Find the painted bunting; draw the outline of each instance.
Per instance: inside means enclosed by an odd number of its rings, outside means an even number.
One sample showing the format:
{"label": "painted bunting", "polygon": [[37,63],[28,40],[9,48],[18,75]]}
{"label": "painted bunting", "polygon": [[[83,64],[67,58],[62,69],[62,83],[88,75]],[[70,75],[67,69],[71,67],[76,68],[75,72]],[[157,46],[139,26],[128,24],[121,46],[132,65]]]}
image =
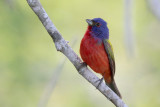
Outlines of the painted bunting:
{"label": "painted bunting", "polygon": [[121,95],[118,89],[114,80],[115,70],[115,61],[112,46],[109,40],[109,30],[107,26],[107,24],[103,19],[99,18],[96,18],[92,19],[86,19],[87,24],[88,22],[88,27],[84,36],[82,40],[81,39],[80,49],[80,53],[81,57],[86,64],[90,66],[91,69],[97,73],[100,73],[104,79],[107,86],[108,85],[121,99]]}

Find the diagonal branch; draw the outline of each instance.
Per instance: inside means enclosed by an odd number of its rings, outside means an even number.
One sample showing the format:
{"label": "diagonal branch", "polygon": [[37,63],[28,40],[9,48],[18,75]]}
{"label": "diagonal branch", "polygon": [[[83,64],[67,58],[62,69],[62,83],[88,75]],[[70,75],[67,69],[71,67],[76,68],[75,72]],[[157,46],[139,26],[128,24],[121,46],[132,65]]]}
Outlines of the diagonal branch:
{"label": "diagonal branch", "polygon": [[[47,85],[45,90],[38,104],[38,107],[46,107],[47,104],[49,99],[51,96],[52,92],[53,92],[55,87],[56,87],[57,82],[60,77],[60,76],[62,72],[62,68],[63,70],[66,61],[66,57],[61,61],[60,62],[54,71],[52,78],[51,76],[51,81],[49,81],[48,85]],[[72,46],[74,46],[77,40],[77,38],[74,38],[72,41],[71,47]]]}
{"label": "diagonal branch", "polygon": [[[45,28],[53,40],[55,44],[56,49],[64,54],[71,62],[75,67],[79,73],[80,74],[88,81],[94,86],[96,87],[98,86],[98,82],[95,82],[99,80],[100,79],[85,66],[83,66],[82,62],[75,52],[72,49],[63,38],[54,25],[50,19],[42,6],[39,1],[40,0],[27,0],[27,1],[29,5],[35,13],[39,18],[39,19],[42,23]],[[107,98],[117,107],[127,107],[127,105],[107,86],[103,83],[101,83],[99,87],[97,89]]]}
{"label": "diagonal branch", "polygon": [[160,20],[160,1],[158,0],[146,0],[148,6],[151,11],[156,17],[157,18]]}
{"label": "diagonal branch", "polygon": [[37,107],[46,107],[47,103],[48,103],[49,99],[50,98],[53,91],[56,86],[58,80],[62,72],[63,66],[65,65],[66,59],[65,57],[58,65],[54,72],[52,77],[51,80],[52,81],[49,81],[48,85],[47,85],[45,90],[44,91],[43,95],[42,95]]}

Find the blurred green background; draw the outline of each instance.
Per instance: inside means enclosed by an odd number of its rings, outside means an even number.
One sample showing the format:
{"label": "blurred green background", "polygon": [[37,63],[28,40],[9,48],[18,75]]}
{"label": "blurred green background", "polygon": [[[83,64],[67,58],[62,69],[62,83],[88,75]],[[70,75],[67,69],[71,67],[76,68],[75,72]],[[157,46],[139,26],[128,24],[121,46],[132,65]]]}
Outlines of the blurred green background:
{"label": "blurred green background", "polygon": [[[110,32],[110,40],[113,46],[116,62],[116,72],[115,79],[124,100],[129,107],[160,107],[160,49],[160,21],[152,13],[148,7],[146,0],[135,0],[133,6],[133,12],[132,16],[133,24],[134,43],[135,47],[134,55],[128,55],[125,42],[125,6],[124,0],[117,0],[119,1],[110,0],[41,0],[41,2],[51,19],[64,38],[71,43],[74,39],[72,38],[77,38],[77,42],[72,46],[75,52],[79,55],[79,45],[87,27],[85,19],[90,18],[100,17],[107,21]],[[59,52],[57,52],[51,38],[46,31],[37,17],[30,8],[25,0],[1,0],[0,3],[0,107],[37,107],[47,85],[50,81],[55,70],[60,63],[65,57]],[[98,91],[82,77],[77,72],[71,63],[67,60],[64,66],[55,88],[47,104],[47,107],[114,107],[114,105],[109,101]]]}

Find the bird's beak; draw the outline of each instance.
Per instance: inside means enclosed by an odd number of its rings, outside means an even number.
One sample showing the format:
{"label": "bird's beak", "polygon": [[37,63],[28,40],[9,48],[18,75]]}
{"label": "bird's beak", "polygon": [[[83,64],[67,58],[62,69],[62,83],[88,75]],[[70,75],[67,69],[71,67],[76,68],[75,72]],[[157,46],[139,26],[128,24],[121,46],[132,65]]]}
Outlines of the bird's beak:
{"label": "bird's beak", "polygon": [[92,20],[90,19],[86,19],[86,23],[87,22],[89,26],[93,26],[94,24]]}

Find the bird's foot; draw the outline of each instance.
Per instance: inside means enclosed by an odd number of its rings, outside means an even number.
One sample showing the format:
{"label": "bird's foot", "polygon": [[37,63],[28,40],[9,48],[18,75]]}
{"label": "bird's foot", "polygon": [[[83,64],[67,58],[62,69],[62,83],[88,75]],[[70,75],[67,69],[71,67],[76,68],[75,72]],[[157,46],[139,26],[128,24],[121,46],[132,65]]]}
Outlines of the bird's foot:
{"label": "bird's foot", "polygon": [[87,63],[85,62],[81,62],[79,67],[77,68],[78,72],[81,68],[86,67],[87,67]]}
{"label": "bird's foot", "polygon": [[85,62],[81,62],[81,66],[87,66],[87,63]]}
{"label": "bird's foot", "polygon": [[95,80],[95,84],[97,82],[99,82],[97,86],[96,85],[96,89],[98,89],[100,85],[103,81],[103,76],[102,78],[96,81]]}

